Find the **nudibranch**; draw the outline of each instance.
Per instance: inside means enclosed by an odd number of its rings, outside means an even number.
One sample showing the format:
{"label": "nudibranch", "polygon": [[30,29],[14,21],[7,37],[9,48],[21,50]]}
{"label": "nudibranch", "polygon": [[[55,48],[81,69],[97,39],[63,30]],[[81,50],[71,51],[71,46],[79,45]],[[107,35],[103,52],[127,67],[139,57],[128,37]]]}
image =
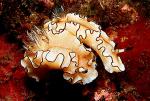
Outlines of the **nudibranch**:
{"label": "nudibranch", "polygon": [[109,38],[105,32],[101,30],[101,27],[95,23],[91,21],[87,21],[87,18],[83,16],[72,13],[70,13],[62,17],[58,17],[51,20],[44,24],[43,28],[39,28],[35,26],[34,27],[31,31],[32,32],[27,32],[30,41],[28,42],[24,42],[25,44],[26,51],[24,55],[24,57],[21,61],[21,65],[26,69],[29,75],[37,80],[39,80],[47,71],[52,70],[62,70],[64,74],[63,75],[64,78],[74,84],[75,83],[82,83],[83,85],[91,82],[97,78],[98,74],[98,73],[96,69],[96,61],[95,59],[96,55],[100,57],[103,63],[104,67],[109,73],[118,72],[124,71],[125,69],[124,65],[121,60],[119,56],[117,56],[118,53],[123,51],[123,49],[114,49],[115,45],[115,43]]}

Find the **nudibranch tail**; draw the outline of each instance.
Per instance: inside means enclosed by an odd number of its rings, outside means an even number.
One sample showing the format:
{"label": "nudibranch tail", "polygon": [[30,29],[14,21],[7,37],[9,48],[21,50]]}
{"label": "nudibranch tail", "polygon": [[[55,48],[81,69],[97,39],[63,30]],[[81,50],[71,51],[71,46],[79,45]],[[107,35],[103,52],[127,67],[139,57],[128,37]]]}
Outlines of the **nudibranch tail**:
{"label": "nudibranch tail", "polygon": [[124,51],[123,49],[119,50],[120,49],[114,49],[115,45],[115,44],[108,36],[105,32],[101,30],[101,26],[97,25],[96,23],[87,21],[87,18],[83,16],[77,15],[73,13],[70,13],[63,17],[55,18],[52,20],[46,23],[42,29],[40,29],[35,26],[31,32],[27,32],[27,34],[30,40],[29,42],[25,42],[25,46],[26,50],[25,54],[24,59],[21,60],[21,65],[27,69],[29,75],[37,80],[44,75],[50,70],[62,70],[64,73],[63,78],[73,83],[79,83],[86,84],[91,82],[97,78],[98,74],[98,73],[96,69],[96,59],[95,61],[96,54],[93,54],[96,52],[97,54],[101,59],[104,65],[104,68],[110,73],[116,72],[120,72],[125,70],[124,64],[122,62],[120,58],[117,54]]}

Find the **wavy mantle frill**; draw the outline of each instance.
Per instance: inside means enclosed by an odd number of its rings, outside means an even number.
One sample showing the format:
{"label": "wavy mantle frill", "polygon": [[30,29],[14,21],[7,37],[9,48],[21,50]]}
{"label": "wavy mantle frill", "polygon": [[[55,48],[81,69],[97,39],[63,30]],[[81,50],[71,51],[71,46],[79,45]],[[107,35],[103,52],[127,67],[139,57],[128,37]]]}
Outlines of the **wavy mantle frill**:
{"label": "wavy mantle frill", "polygon": [[35,27],[31,30],[32,31],[27,33],[30,40],[31,41],[25,42],[24,41],[26,50],[24,57],[25,58],[21,60],[21,65],[25,68],[27,69],[29,75],[37,80],[43,76],[47,71],[52,70],[62,70],[64,73],[63,78],[73,83],[79,83],[86,84],[92,82],[98,75],[98,73],[96,69],[96,59],[95,61],[96,54],[100,57],[106,70],[110,73],[116,72],[120,72],[125,70],[124,64],[122,62],[120,58],[117,54],[124,51],[123,49],[114,49],[115,45],[115,43],[109,38],[105,32],[101,30],[101,27],[93,22],[89,22],[86,17],[74,14],[75,13],[70,13],[65,16],[60,18],[60,17],[55,18],[51,21],[47,22],[42,29]]}

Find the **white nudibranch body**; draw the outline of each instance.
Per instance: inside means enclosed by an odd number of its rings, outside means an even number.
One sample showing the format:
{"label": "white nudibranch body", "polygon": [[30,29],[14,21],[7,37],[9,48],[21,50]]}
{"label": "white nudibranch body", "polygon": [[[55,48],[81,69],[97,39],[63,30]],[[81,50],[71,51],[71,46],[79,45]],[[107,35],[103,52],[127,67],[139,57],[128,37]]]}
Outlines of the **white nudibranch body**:
{"label": "white nudibranch body", "polygon": [[[118,53],[124,51],[122,50],[116,50],[114,49],[115,45],[115,43],[111,40],[110,39],[105,32],[101,30],[101,27],[93,22],[88,22],[86,17],[82,17],[73,13],[68,13],[65,17],[55,18],[51,21],[47,22],[42,29],[40,29],[36,27],[34,27],[32,31],[27,33],[30,40],[30,42],[25,42],[26,51],[24,57],[21,61],[21,65],[25,68],[26,68],[29,75],[37,80],[39,80],[39,78],[43,77],[44,74],[50,70],[57,70],[55,69],[61,70],[64,72],[63,76],[64,78],[72,83],[79,83],[86,84],[92,82],[98,75],[96,68],[95,55],[93,51],[91,50],[94,50],[101,59],[103,63],[104,67],[109,73],[118,72],[124,71],[125,69],[124,65],[121,60],[119,56],[117,56]],[[88,46],[89,48],[85,47]]]}

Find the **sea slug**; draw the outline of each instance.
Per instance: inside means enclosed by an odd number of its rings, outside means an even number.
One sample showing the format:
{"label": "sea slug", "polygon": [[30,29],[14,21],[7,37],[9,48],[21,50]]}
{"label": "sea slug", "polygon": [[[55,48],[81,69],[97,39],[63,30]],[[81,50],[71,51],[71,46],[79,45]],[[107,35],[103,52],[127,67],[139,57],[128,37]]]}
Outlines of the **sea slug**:
{"label": "sea slug", "polygon": [[39,80],[44,74],[50,70],[61,70],[64,72],[63,77],[67,80],[74,84],[75,83],[82,83],[83,85],[92,82],[98,75],[98,73],[96,69],[96,62],[95,57],[98,56],[100,57],[103,63],[104,67],[109,73],[118,72],[124,71],[125,69],[124,65],[121,60],[119,56],[117,56],[118,53],[123,51],[123,49],[114,49],[115,45],[115,43],[111,40],[110,39],[105,32],[101,30],[101,26],[91,21],[91,22],[87,21],[87,18],[83,16],[75,14],[76,13],[68,13],[66,16],[62,17],[58,17],[51,20],[44,24],[43,28],[37,28],[36,26],[29,32],[27,34],[30,40],[29,42],[24,42],[25,44],[26,51],[24,55],[24,57],[21,61],[21,65],[25,68],[26,68],[29,75],[37,80]]}

